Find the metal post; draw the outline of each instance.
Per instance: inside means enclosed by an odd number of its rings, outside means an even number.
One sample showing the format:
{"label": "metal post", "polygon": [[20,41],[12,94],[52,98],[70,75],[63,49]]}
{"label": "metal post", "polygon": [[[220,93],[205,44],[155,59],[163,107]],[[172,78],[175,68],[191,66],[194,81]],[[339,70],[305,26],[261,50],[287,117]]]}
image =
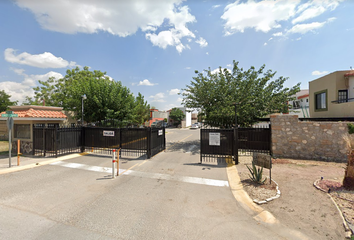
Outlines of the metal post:
{"label": "metal post", "polygon": [[238,147],[238,131],[237,116],[237,103],[235,103],[235,152],[236,150],[235,155],[235,164],[237,165],[239,162]]}
{"label": "metal post", "polygon": [[[12,143],[12,129],[10,126],[9,131],[9,168],[11,168],[11,159]],[[8,119],[8,120],[10,124],[10,116]]]}
{"label": "metal post", "polygon": [[116,151],[117,150],[113,149],[112,164],[112,178],[115,178],[115,165],[116,159],[115,154],[116,156]]}
{"label": "metal post", "polygon": [[81,123],[83,127],[84,124],[84,100],[87,99],[86,94],[85,94],[83,95],[82,96],[82,118]]}
{"label": "metal post", "polygon": [[17,166],[20,166],[20,140],[17,140]]}
{"label": "metal post", "polygon": [[118,149],[117,156],[117,176],[119,176],[120,162],[119,157],[120,149]]}

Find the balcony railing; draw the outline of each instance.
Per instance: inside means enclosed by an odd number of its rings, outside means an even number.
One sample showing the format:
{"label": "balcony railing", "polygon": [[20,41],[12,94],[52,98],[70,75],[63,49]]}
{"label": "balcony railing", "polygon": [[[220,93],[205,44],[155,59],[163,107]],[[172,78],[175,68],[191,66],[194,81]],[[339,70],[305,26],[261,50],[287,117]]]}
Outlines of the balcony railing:
{"label": "balcony railing", "polygon": [[333,101],[330,102],[332,103],[338,104],[343,103],[350,102],[354,102],[354,98],[350,98],[346,99],[341,99]]}

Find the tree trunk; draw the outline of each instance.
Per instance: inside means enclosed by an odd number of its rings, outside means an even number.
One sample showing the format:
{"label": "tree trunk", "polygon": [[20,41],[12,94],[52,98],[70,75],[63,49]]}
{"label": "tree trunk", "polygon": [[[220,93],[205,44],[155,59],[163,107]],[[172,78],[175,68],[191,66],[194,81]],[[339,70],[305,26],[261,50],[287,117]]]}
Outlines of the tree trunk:
{"label": "tree trunk", "polygon": [[348,156],[348,161],[345,173],[345,176],[343,180],[343,187],[348,190],[354,190],[354,150],[351,150],[351,151]]}

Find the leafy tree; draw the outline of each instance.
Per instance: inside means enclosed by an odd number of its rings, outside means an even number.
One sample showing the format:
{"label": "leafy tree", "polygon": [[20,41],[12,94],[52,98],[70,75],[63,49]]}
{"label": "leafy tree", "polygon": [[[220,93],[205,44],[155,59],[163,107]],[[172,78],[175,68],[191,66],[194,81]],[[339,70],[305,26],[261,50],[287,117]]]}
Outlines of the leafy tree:
{"label": "leafy tree", "polygon": [[212,126],[224,127],[234,125],[235,119],[235,103],[237,107],[237,124],[243,127],[250,126],[258,121],[256,120],[269,114],[279,112],[284,113],[288,112],[288,101],[293,99],[292,96],[300,90],[300,83],[291,88],[284,88],[284,82],[289,78],[280,77],[272,81],[276,73],[271,70],[265,71],[265,65],[261,66],[258,71],[252,66],[248,71],[238,67],[238,62],[233,61],[233,69],[231,73],[228,69],[219,68],[219,72],[213,74],[210,69],[205,71],[205,74],[194,71],[197,75],[185,89],[181,95],[184,97],[182,102],[185,107],[198,109],[205,122]]}
{"label": "leafy tree", "polygon": [[141,93],[138,93],[138,95],[135,99],[133,114],[133,118],[132,122],[137,125],[140,125],[149,120],[150,114],[150,105],[146,103],[148,102],[146,101],[144,101],[144,95],[143,97]]}
{"label": "leafy tree", "polygon": [[107,119],[118,119],[122,124],[122,126],[132,123],[140,124],[144,120],[150,115],[145,112],[149,107],[140,93],[136,99],[127,87],[123,86],[120,81],[111,80],[107,77],[105,72],[97,71],[99,70],[89,71],[89,67],[84,67],[81,71],[78,67],[74,69],[67,70],[65,77],[58,80],[51,78],[46,81],[40,81],[41,86],[34,88],[35,92],[34,98],[27,97],[26,104],[39,104],[44,98],[47,105],[63,107],[66,110],[76,112],[76,118],[81,120],[82,114],[82,96],[86,94],[86,100],[84,100],[84,120],[87,122],[95,122]]}
{"label": "leafy tree", "polygon": [[58,84],[60,80],[55,79],[54,77],[50,77],[47,81],[42,81],[40,80],[38,81],[41,86],[38,86],[33,88],[35,96],[32,98],[27,96],[24,105],[42,105],[43,102],[45,102],[45,105],[52,106],[61,106],[61,99],[59,98],[58,91]]}
{"label": "leafy tree", "polygon": [[17,105],[18,101],[10,101],[10,99],[11,95],[5,94],[7,93],[3,90],[0,90],[0,112],[6,111],[8,109],[8,105],[9,106]]}
{"label": "leafy tree", "polygon": [[180,124],[183,119],[184,119],[185,115],[182,110],[181,110],[177,108],[172,108],[172,109],[169,116],[175,123],[175,125],[176,125]]}

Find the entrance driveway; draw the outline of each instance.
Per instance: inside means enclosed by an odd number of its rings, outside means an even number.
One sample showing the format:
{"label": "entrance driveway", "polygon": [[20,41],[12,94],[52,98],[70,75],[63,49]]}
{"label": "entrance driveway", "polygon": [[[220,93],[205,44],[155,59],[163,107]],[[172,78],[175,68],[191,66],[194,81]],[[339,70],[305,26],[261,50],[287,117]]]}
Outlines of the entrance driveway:
{"label": "entrance driveway", "polygon": [[20,171],[0,174],[0,212],[0,236],[4,239],[220,239],[299,239],[292,230],[256,221],[238,203],[230,190],[225,165],[207,164],[199,164],[199,130],[167,129],[167,150],[149,159],[121,159],[121,176],[111,179],[111,156],[86,155],[65,160],[57,159],[45,165]]}

